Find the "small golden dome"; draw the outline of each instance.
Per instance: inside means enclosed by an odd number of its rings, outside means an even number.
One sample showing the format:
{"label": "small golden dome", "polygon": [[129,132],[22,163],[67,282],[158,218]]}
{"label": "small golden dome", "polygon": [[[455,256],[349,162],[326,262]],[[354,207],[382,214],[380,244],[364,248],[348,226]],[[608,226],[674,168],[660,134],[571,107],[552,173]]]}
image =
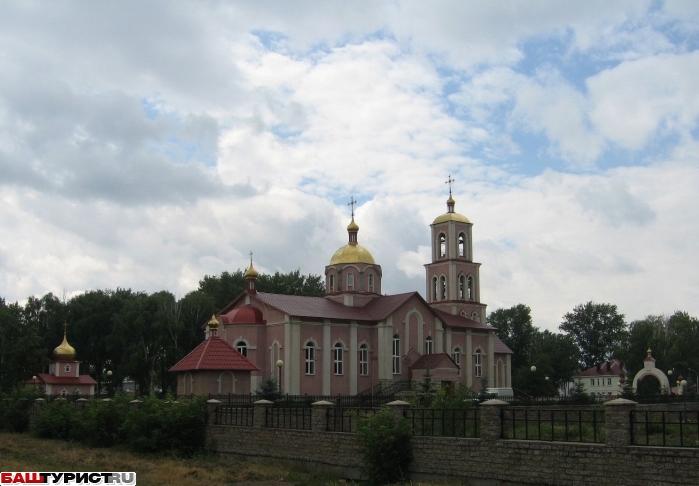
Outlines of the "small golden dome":
{"label": "small golden dome", "polygon": [[218,320],[215,315],[212,315],[212,317],[208,323],[208,326],[210,330],[213,330],[218,328],[219,324]]}
{"label": "small golden dome", "polygon": [[65,331],[63,341],[59,346],[54,349],[53,355],[55,359],[60,360],[74,360],[76,356],[76,350],[69,344],[67,339]]}
{"label": "small golden dome", "polygon": [[433,221],[432,225],[450,221],[454,221],[459,222],[471,224],[470,220],[466,217],[458,213],[454,212],[455,201],[451,195],[447,201],[447,206],[448,212],[443,214],[439,216]]}
{"label": "small golden dome", "polygon": [[329,265],[353,263],[358,263],[375,264],[373,257],[367,249],[356,243],[348,244],[342,247],[335,252],[330,261]]}
{"label": "small golden dome", "polygon": [[354,220],[354,218],[353,217],[350,223],[347,227],[347,231],[351,231],[356,232],[359,230],[359,226],[358,225]]}
{"label": "small golden dome", "polygon": [[439,216],[434,220],[432,224],[436,224],[443,223],[449,221],[453,221],[467,223],[471,223],[468,218],[458,213],[446,213]]}
{"label": "small golden dome", "polygon": [[255,268],[253,267],[252,263],[252,261],[250,266],[246,271],[244,275],[246,279],[256,279],[259,275],[259,274]]}

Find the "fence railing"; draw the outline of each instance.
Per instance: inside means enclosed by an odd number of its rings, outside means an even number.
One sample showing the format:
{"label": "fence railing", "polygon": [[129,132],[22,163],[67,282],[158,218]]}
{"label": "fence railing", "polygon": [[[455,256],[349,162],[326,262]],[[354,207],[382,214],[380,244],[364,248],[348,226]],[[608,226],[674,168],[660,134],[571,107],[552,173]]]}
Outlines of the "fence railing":
{"label": "fence railing", "polygon": [[433,436],[478,438],[480,435],[480,411],[474,408],[466,409],[416,409],[411,408],[405,410],[403,415],[411,426],[412,434],[419,436]]}
{"label": "fence railing", "polygon": [[216,409],[215,420],[215,425],[231,425],[249,427],[253,427],[254,409],[252,406],[243,406],[227,407],[223,406]]}
{"label": "fence railing", "polygon": [[311,430],[312,416],[312,411],[310,407],[267,407],[265,413],[266,426],[272,428]]}
{"label": "fence railing", "polygon": [[502,438],[507,439],[532,440],[576,442],[603,443],[605,439],[605,426],[604,411],[591,409],[586,410],[558,409],[502,409]]}
{"label": "fence railing", "polygon": [[344,432],[355,432],[359,421],[366,417],[375,415],[381,409],[363,408],[334,408],[328,409],[327,416],[327,431]]}
{"label": "fence railing", "polygon": [[699,411],[631,411],[631,443],[635,445],[683,447],[699,447]]}

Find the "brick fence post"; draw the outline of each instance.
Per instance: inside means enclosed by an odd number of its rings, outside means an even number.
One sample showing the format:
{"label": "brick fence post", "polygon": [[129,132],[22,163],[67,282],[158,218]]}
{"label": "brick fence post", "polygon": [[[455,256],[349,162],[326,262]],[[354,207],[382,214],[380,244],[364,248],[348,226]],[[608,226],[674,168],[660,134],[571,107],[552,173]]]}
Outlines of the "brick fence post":
{"label": "brick fence post", "polygon": [[484,441],[496,441],[502,438],[502,410],[510,405],[508,403],[497,399],[491,399],[481,403],[479,407],[481,412],[480,423],[480,438]]}
{"label": "brick fence post", "polygon": [[272,406],[274,402],[262,399],[264,400],[259,400],[253,403],[253,426],[259,428],[263,428],[267,426],[266,421],[266,416],[267,408]]}
{"label": "brick fence post", "polygon": [[88,400],[84,398],[80,398],[75,401],[75,404],[76,410],[84,410],[85,406],[88,401]]}
{"label": "brick fence post", "polygon": [[29,406],[31,407],[30,411],[29,420],[29,429],[30,431],[34,430],[36,422],[40,413],[46,408],[46,400],[42,398],[38,398]]}
{"label": "brick fence post", "polygon": [[331,408],[335,406],[333,402],[327,401],[320,401],[312,403],[312,417],[311,430],[316,431],[323,432],[328,430],[328,412]]}
{"label": "brick fence post", "polygon": [[609,447],[622,447],[631,445],[631,423],[630,412],[636,409],[637,403],[630,400],[619,398],[605,403],[605,444]]}
{"label": "brick fence post", "polygon": [[399,419],[404,417],[404,412],[411,407],[410,403],[400,400],[397,400],[390,402],[385,405],[391,412],[396,423]]}
{"label": "brick fence post", "polygon": [[216,422],[216,417],[217,411],[222,407],[222,402],[218,400],[213,399],[209,399],[206,403],[207,403],[207,408],[208,416],[207,425],[214,425]]}
{"label": "brick fence post", "polygon": [[140,409],[141,401],[136,399],[129,402],[129,408],[132,410],[138,410]]}

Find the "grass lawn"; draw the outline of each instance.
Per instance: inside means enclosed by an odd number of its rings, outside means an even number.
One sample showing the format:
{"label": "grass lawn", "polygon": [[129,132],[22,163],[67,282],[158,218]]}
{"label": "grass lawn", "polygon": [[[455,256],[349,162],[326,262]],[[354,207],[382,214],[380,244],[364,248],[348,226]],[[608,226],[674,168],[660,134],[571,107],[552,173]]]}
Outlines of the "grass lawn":
{"label": "grass lawn", "polygon": [[204,455],[190,459],[181,459],[158,455],[137,455],[118,447],[106,449],[93,449],[61,441],[38,439],[26,434],[0,433],[0,470],[21,472],[104,471],[136,471],[138,484],[143,486],[154,485],[216,485],[229,484],[267,486],[313,486],[340,485],[343,480],[322,475],[303,472],[275,463],[256,463],[228,457],[223,458],[213,455]]}

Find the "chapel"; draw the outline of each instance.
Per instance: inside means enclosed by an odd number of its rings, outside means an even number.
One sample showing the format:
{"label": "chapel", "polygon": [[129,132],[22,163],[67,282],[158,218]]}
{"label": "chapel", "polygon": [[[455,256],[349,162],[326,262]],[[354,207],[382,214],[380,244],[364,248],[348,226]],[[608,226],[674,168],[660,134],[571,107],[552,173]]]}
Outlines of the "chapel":
{"label": "chapel", "polygon": [[[489,391],[511,396],[511,351],[496,335],[496,330],[485,323],[486,305],[481,301],[479,263],[474,261],[472,230],[473,222],[457,212],[450,188],[445,213],[436,217],[431,225],[431,261],[426,264],[426,299],[416,291],[393,295],[382,295],[382,270],[368,249],[359,244],[359,226],[355,220],[353,199],[351,220],[347,228],[348,242],[331,256],[325,269],[326,296],[320,297],[284,295],[256,291],[258,273],[251,262],[245,273],[247,288],[205,325],[207,340],[213,337],[226,342],[252,365],[243,370],[215,370],[216,377],[200,378],[209,381],[208,392],[241,394],[255,391],[264,378],[271,376],[278,380],[283,393],[299,395],[349,395],[401,391],[429,373],[433,381],[451,389],[459,382],[479,392],[483,378],[487,378]],[[191,373],[186,380],[178,381],[178,395],[203,390]]]}
{"label": "chapel", "polygon": [[46,395],[59,395],[64,396],[73,395],[94,396],[97,383],[90,375],[81,375],[79,371],[80,362],[76,360],[76,350],[68,343],[67,336],[67,325],[64,325],[64,334],[62,343],[54,349],[53,354],[54,359],[49,366],[49,373],[38,374],[32,383],[38,385]]}

